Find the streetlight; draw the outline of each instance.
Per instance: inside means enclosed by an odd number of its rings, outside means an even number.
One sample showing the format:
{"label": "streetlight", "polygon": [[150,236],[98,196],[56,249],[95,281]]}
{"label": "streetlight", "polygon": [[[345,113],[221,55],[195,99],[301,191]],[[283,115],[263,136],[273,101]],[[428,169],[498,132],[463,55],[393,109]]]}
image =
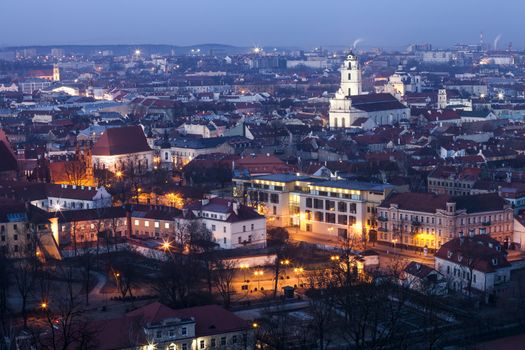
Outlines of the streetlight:
{"label": "streetlight", "polygon": [[340,256],[338,255],[332,255],[331,257],[330,255],[330,260],[334,262],[337,261],[341,260],[340,259]]}
{"label": "streetlight", "polygon": [[171,242],[166,240],[162,243],[161,248],[166,252],[170,251],[171,247],[172,249]]}
{"label": "streetlight", "polygon": [[116,175],[117,179],[118,179],[120,180],[123,175],[122,171],[117,171],[115,175]]}
{"label": "streetlight", "polygon": [[249,268],[249,266],[250,265],[242,263],[244,264],[240,264],[240,268],[243,272],[243,282],[244,282],[248,281],[246,279],[246,274],[245,270]]}
{"label": "streetlight", "polygon": [[265,273],[261,270],[257,270],[259,271],[254,271],[254,276],[258,277],[257,278],[257,289],[260,289],[260,276],[261,276]]}
{"label": "streetlight", "polygon": [[48,306],[48,303],[46,301],[42,301],[40,305],[40,308],[43,310],[47,310]]}
{"label": "streetlight", "polygon": [[296,274],[297,278],[297,286],[301,285],[300,284],[300,274],[302,274],[304,270],[303,267],[297,267],[299,268],[294,268],[294,273]]}
{"label": "streetlight", "polygon": [[284,265],[284,269],[283,267],[285,277],[287,277],[286,269],[286,265],[287,267],[290,263],[290,260],[288,259],[283,259],[285,260],[281,260],[281,265]]}

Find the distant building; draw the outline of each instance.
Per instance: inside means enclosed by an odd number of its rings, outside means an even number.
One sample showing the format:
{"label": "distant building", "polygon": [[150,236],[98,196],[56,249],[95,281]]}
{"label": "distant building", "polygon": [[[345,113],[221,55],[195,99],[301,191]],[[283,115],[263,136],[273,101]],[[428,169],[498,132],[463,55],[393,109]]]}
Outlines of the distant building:
{"label": "distant building", "polygon": [[27,72],[26,76],[29,78],[43,79],[44,80],[52,81],[57,82],[55,81],[60,81],[60,71],[59,66],[55,64],[51,69],[31,70]]}
{"label": "distant building", "polygon": [[334,98],[330,99],[329,122],[330,128],[334,129],[343,128],[360,128],[363,123],[367,119],[371,119],[378,125],[393,124],[410,117],[410,110],[392,95],[387,93],[377,94],[362,95],[362,87],[361,72],[357,58],[354,54],[350,53],[341,68],[341,85]]}
{"label": "distant building", "polygon": [[93,164],[96,169],[106,169],[115,173],[118,171],[132,171],[142,173],[153,169],[153,150],[149,147],[144,132],[140,126],[126,126],[117,128],[110,128],[106,130],[93,146],[92,156]]}

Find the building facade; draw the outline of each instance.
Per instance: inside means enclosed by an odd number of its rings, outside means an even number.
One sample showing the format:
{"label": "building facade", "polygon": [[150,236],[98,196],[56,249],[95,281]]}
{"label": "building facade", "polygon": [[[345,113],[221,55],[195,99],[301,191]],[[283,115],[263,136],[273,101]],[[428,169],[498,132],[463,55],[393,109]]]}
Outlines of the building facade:
{"label": "building facade", "polygon": [[501,242],[511,243],[513,234],[513,210],[506,202],[495,193],[461,196],[438,195],[426,193],[395,193],[378,206],[379,217],[378,240],[399,245],[433,249],[438,249],[448,241],[463,235],[472,234],[487,234]]}
{"label": "building facade", "polygon": [[273,174],[234,179],[235,186],[233,195],[243,199],[245,203],[255,208],[266,216],[270,225],[285,227],[296,226],[302,231],[318,234],[324,238],[333,239],[352,237],[358,237],[362,239],[375,239],[374,230],[377,226],[377,212],[376,208],[387,196],[394,187],[387,184],[378,184],[340,180],[329,180],[322,178],[290,174]]}

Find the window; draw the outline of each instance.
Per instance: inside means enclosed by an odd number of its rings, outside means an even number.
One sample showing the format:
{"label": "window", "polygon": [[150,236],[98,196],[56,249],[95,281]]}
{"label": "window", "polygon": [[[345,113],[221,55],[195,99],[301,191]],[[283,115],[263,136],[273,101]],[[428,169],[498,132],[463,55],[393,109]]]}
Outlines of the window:
{"label": "window", "polygon": [[225,236],[223,239],[223,243],[226,244],[227,244],[227,239]]}
{"label": "window", "polygon": [[338,215],[338,224],[343,225],[347,225],[348,221],[348,219],[346,215]]}
{"label": "window", "polygon": [[347,203],[343,202],[338,202],[338,211],[341,212],[346,212],[347,210]]}
{"label": "window", "polygon": [[336,217],[335,213],[326,213],[326,217],[325,215],[326,221],[328,223],[335,223],[336,221]]}
{"label": "window", "polygon": [[276,206],[272,206],[274,207],[272,208],[273,210],[272,209],[273,214],[273,215],[277,215],[277,210]]}
{"label": "window", "polygon": [[156,338],[161,338],[162,336],[162,332],[163,331],[159,330],[157,331],[156,332]]}
{"label": "window", "polygon": [[200,340],[200,345],[199,343],[200,349],[204,349],[205,347],[205,341],[204,340]]}
{"label": "window", "polygon": [[325,203],[325,209],[327,210],[334,211],[335,209],[335,202],[330,200],[326,200]]}
{"label": "window", "polygon": [[223,232],[226,233],[226,226],[223,227]]}
{"label": "window", "polygon": [[348,225],[350,225],[350,226],[355,224],[356,222],[356,217],[352,216],[349,216],[348,218],[349,220]]}
{"label": "window", "polygon": [[350,203],[350,213],[351,213],[355,214],[356,212],[356,204],[354,203]]}
{"label": "window", "polygon": [[324,208],[323,203],[324,205],[324,201],[319,199],[314,199],[314,208],[317,209],[322,209]]}
{"label": "window", "polygon": [[182,335],[187,335],[187,328],[186,327],[182,327],[181,332]]}
{"label": "window", "polygon": [[320,222],[324,221],[324,216],[322,212],[314,212],[314,220]]}
{"label": "window", "polygon": [[221,342],[221,346],[225,346],[226,344],[226,337],[221,337],[220,344]]}
{"label": "window", "polygon": [[270,196],[270,202],[276,204],[280,203],[279,202],[279,198],[278,194],[272,193]]}
{"label": "window", "polygon": [[216,347],[216,342],[215,338],[212,338],[210,342],[210,346],[213,348]]}
{"label": "window", "polygon": [[145,221],[145,223],[144,221],[145,227],[149,227],[149,221]]}
{"label": "window", "polygon": [[165,223],[164,227],[166,228],[164,229],[169,229],[170,228],[170,224],[169,223]]}
{"label": "window", "polygon": [[254,224],[251,224],[251,229],[253,232],[254,228]]}
{"label": "window", "polygon": [[187,343],[183,343],[182,345],[182,349],[180,350],[187,350]]}
{"label": "window", "polygon": [[308,208],[312,208],[312,198],[306,198],[306,207]]}
{"label": "window", "polygon": [[243,225],[243,232],[246,232],[246,227],[247,226]]}
{"label": "window", "polygon": [[232,337],[232,343],[235,344],[237,343],[237,337],[238,336],[234,335]]}
{"label": "window", "polygon": [[170,337],[174,337],[175,335],[175,330],[174,329],[170,329],[169,331],[169,335]]}

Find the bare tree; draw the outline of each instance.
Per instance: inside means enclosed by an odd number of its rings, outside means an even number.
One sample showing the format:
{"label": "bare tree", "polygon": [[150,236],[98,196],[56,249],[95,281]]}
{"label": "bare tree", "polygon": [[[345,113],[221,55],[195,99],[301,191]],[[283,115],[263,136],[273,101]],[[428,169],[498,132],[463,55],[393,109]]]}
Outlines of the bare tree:
{"label": "bare tree", "polygon": [[273,295],[274,299],[277,296],[278,284],[281,272],[281,267],[285,259],[284,259],[288,250],[288,245],[289,235],[288,231],[284,228],[278,227],[273,227],[268,230],[268,246],[273,247],[276,257],[274,263],[274,276],[275,280],[274,284]]}
{"label": "bare tree", "polygon": [[76,160],[65,162],[64,169],[68,183],[69,184],[77,186],[86,186],[91,185],[91,179],[88,178],[86,165],[84,162]]}
{"label": "bare tree", "polygon": [[230,305],[231,301],[231,297],[233,290],[233,281],[235,274],[236,263],[232,260],[218,260],[214,265],[213,274],[213,278],[214,284],[221,297],[223,301],[223,306],[227,309]]}
{"label": "bare tree", "polygon": [[27,306],[28,300],[32,292],[36,282],[37,272],[37,268],[35,262],[25,259],[27,260],[18,260],[13,263],[13,273],[12,273],[15,286],[17,290],[21,300],[21,310],[24,323],[24,327],[27,327],[27,318],[28,320]]}

